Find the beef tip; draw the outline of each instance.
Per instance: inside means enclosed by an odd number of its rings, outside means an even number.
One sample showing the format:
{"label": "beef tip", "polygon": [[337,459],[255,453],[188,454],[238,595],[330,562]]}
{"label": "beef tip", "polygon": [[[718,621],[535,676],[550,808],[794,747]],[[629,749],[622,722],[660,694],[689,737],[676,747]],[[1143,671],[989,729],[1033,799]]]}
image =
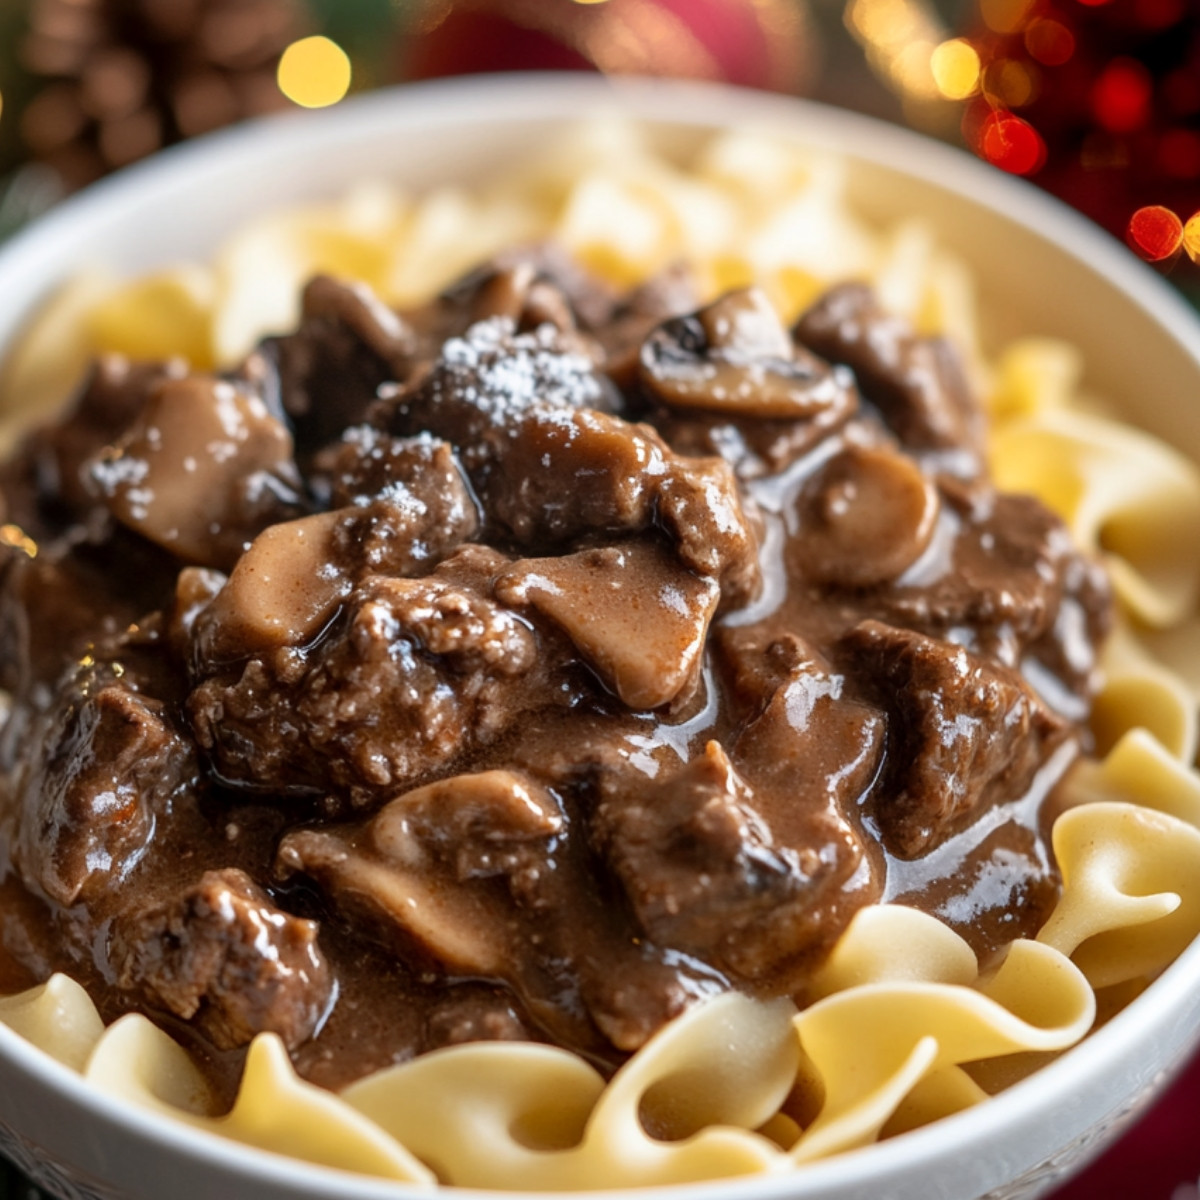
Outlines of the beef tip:
{"label": "beef tip", "polygon": [[796,510],[796,530],[791,542],[791,555],[804,577],[819,584],[858,588],[887,583],[899,578],[929,548],[940,507],[936,490],[912,459],[886,449],[849,445],[819,468],[801,491]]}
{"label": "beef tip", "polygon": [[415,336],[408,323],[391,311],[364,284],[342,282],[320,275],[309,282],[303,294],[301,326],[294,334],[266,341],[260,349],[256,373],[271,379],[271,365],[277,378],[278,402],[292,425],[298,452],[304,460],[348,427],[362,422],[382,383],[407,378],[416,348]]}
{"label": "beef tip", "polygon": [[723,607],[737,607],[751,598],[759,586],[756,542],[729,466],[717,459],[690,460],[674,455],[650,427],[633,425],[596,408],[606,394],[588,360],[565,351],[546,326],[531,335],[515,335],[510,324],[498,319],[474,326],[465,337],[447,342],[431,374],[413,390],[396,396],[389,418],[394,433],[430,432],[455,443],[490,523],[520,546],[564,543],[590,535],[636,532],[657,523],[673,537],[685,565],[721,583]]}
{"label": "beef tip", "polygon": [[354,803],[369,803],[383,791],[411,785],[473,748],[488,744],[532,708],[546,703],[551,667],[539,653],[539,640],[525,622],[490,598],[493,579],[508,560],[483,548],[465,548],[424,579],[399,579],[368,575],[347,599],[341,617],[319,641],[301,652],[288,648],[258,654],[233,670],[219,668],[198,683],[187,704],[195,735],[222,778],[235,784],[287,794],[347,792]]}
{"label": "beef tip", "polygon": [[973,399],[960,361],[954,349],[943,339],[919,337],[905,321],[886,313],[869,287],[860,284],[844,284],[829,291],[801,317],[793,332],[797,341],[825,359],[852,367],[863,395],[874,404],[905,447],[919,451],[960,451],[957,473],[973,476],[982,471],[984,430],[982,415]]}
{"label": "beef tip", "polygon": [[515,952],[513,924],[488,880],[506,880],[511,899],[536,898],[538,877],[554,867],[548,862],[547,843],[564,829],[564,819],[556,799],[547,789],[504,769],[444,779],[391,800],[364,828],[346,831],[306,830],[290,833],[281,843],[278,860],[283,873],[302,872],[314,879],[341,908],[366,915],[386,939],[414,949],[447,973],[497,979],[519,979],[521,956]]}
{"label": "beef tip", "polygon": [[563,286],[532,256],[491,262],[470,273],[443,293],[434,307],[434,321],[439,337],[460,336],[476,323],[498,317],[510,321],[517,332],[528,333],[544,325],[553,327],[571,347],[593,359],[600,358],[599,347],[580,333],[572,302]]}
{"label": "beef tip", "polygon": [[341,440],[319,456],[319,467],[329,475],[331,507],[344,507],[394,495],[409,496],[426,511],[431,530],[468,529],[462,539],[474,533],[478,524],[477,504],[457,455],[449,443],[425,434],[410,438],[393,438],[367,425],[348,428]]}
{"label": "beef tip", "polygon": [[305,645],[321,632],[352,592],[357,582],[368,574],[409,575],[429,568],[473,534],[477,526],[476,509],[453,461],[434,462],[407,486],[397,479],[371,501],[267,527],[239,559],[225,585],[193,623],[197,664],[230,662],[266,650]]}
{"label": "beef tip", "polygon": [[759,981],[775,977],[811,951],[822,920],[815,911],[830,877],[843,871],[824,841],[794,847],[781,844],[758,811],[755,796],[717,742],[710,742],[703,753],[666,781],[606,798],[596,809],[592,832],[629,898],[639,925],[654,942],[695,954],[732,976]]}
{"label": "beef tip", "polygon": [[[712,971],[691,971],[674,952],[630,944],[628,926],[578,877],[578,854],[563,854],[568,822],[556,794],[527,775],[503,769],[443,779],[394,799],[363,827],[292,832],[281,843],[277,867],[284,876],[300,871],[312,878],[340,910],[370,924],[379,939],[411,962],[450,977],[470,977],[501,982],[516,995],[532,1020],[553,1039],[611,1057],[611,1044],[631,1052],[699,996],[717,989]],[[472,1025],[459,1036],[509,1036],[516,1031],[500,1012],[482,1029]]]}
{"label": "beef tip", "polygon": [[708,628],[720,594],[715,581],[698,576],[681,566],[675,556],[655,541],[633,541],[558,558],[521,560],[497,580],[496,597],[508,605],[528,604],[562,629],[607,685],[631,708],[646,709],[689,698],[697,683]]}
{"label": "beef tip", "polygon": [[141,998],[142,1002],[197,1024],[219,1050],[231,1050],[249,1044],[260,1032],[276,1033],[291,1050],[313,1037],[332,1000],[333,979],[317,943],[318,924],[285,913],[273,904],[266,892],[239,869],[210,870],[180,895],[150,908],[129,907],[114,922],[108,951],[118,987]]}
{"label": "beef tip", "polygon": [[152,391],[165,379],[181,376],[186,370],[184,362],[134,364],[120,355],[105,355],[96,360],[69,408],[57,423],[33,431],[22,440],[17,452],[0,466],[0,488],[5,498],[5,520],[29,532],[37,541],[49,540],[69,530],[72,523],[91,517],[97,502],[86,477],[85,463],[105,446],[119,438],[138,415]]}
{"label": "beef tip", "polygon": [[126,433],[85,465],[91,486],[119,521],[187,563],[228,570],[255,536],[268,525],[293,517],[301,510],[301,480],[292,459],[292,438],[282,423],[270,415],[262,401],[223,381],[194,377],[162,382],[153,390]]}
{"label": "beef tip", "polygon": [[1068,735],[1064,721],[1052,714],[1016,673],[985,661],[957,645],[867,619],[845,635],[841,644],[848,670],[877,692],[888,714],[887,768],[875,791],[873,811],[888,849],[902,858],[914,858],[928,852],[983,809],[1018,799],[1027,792],[1039,767]]}
{"label": "beef tip", "polygon": [[14,856],[26,884],[63,906],[93,899],[119,885],[137,863],[153,835],[156,816],[164,812],[177,792],[195,783],[199,771],[189,743],[170,727],[162,702],[139,694],[108,671],[95,666],[82,669],[62,684],[55,703],[28,733],[14,780],[18,806],[18,828]]}
{"label": "beef tip", "polygon": [[[620,297],[599,279],[582,269],[568,253],[551,241],[505,250],[446,290],[437,307],[456,309],[450,332],[459,333],[476,320],[498,315],[511,317],[526,331],[548,321],[561,329],[578,328],[591,331],[607,328]],[[554,315],[547,317],[544,296],[553,295]],[[510,298],[508,310],[497,301],[506,295]],[[560,324],[561,317],[568,317],[567,323]],[[489,312],[485,305],[489,303],[494,307]]]}
{"label": "beef tip", "polygon": [[473,479],[503,455],[506,443],[520,437],[522,422],[533,415],[560,415],[584,408],[609,408],[618,398],[595,371],[593,361],[576,351],[554,328],[545,326],[528,333],[517,333],[511,319],[496,317],[473,325],[461,336],[447,340],[427,375],[388,397],[382,413],[392,433],[403,436],[428,432],[455,445]]}
{"label": "beef tip", "polygon": [[[1062,670],[1065,686],[1086,696],[1095,683],[1095,654],[1112,621],[1111,591],[1100,567],[1079,554],[1064,524],[1034,497],[998,493],[971,513],[951,513],[954,532],[947,560],[931,579],[918,579],[878,594],[878,611],[894,622],[942,637],[955,628],[973,630],[973,649],[1008,666],[1017,666],[1023,652],[1034,645],[1052,670]],[[1058,625],[1062,615],[1079,616],[1085,639]]]}

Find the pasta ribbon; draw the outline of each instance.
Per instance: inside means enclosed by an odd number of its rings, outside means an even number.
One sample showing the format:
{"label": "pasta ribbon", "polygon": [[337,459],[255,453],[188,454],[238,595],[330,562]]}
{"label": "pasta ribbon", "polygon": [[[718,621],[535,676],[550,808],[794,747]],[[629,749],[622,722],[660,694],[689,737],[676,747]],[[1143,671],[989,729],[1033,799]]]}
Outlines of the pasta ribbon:
{"label": "pasta ribbon", "polygon": [[763,1003],[732,992],[695,1007],[665,1027],[619,1071],[607,1087],[593,1069],[568,1052],[523,1043],[466,1045],[443,1050],[377,1074],[349,1087],[342,1097],[435,1167],[444,1181],[460,1186],[497,1186],[534,1190],[645,1186],[752,1174],[779,1168],[787,1162],[769,1139],[752,1132],[775,1115],[793,1085],[799,1054],[789,1022],[796,1009],[786,1000]]}
{"label": "pasta ribbon", "polygon": [[[875,1141],[889,1121],[904,1129],[921,1120],[921,1114],[945,1115],[983,1099],[984,1092],[958,1069],[959,1064],[1024,1052],[1058,1050],[1074,1044],[1090,1029],[1095,1013],[1095,998],[1086,980],[1067,958],[1050,947],[1023,940],[1013,943],[1001,967],[991,978],[979,979],[977,968],[970,971],[972,986],[966,986],[967,958],[975,958],[964,942],[934,918],[896,906],[859,912],[826,970],[845,978],[849,962],[860,979],[874,973],[877,980],[836,992],[799,1013],[794,1021],[804,1051],[825,1093],[820,1110],[789,1155],[799,1164]],[[905,966],[901,947],[911,946],[917,966]],[[904,932],[907,942],[888,941],[888,931]],[[929,981],[914,979],[924,969]]]}
{"label": "pasta ribbon", "polygon": [[1195,606],[1200,575],[1200,470],[1179,452],[1129,426],[1078,412],[1043,411],[1036,417],[1001,425],[993,432],[990,459],[997,486],[1002,490],[1033,493],[1064,519],[1078,545],[1104,558],[1118,597],[1137,620],[1158,629],[1180,622]]}
{"label": "pasta ribbon", "polygon": [[0,1022],[60,1062],[76,1071],[82,1071],[104,1032],[104,1027],[94,1004],[84,989],[65,975],[55,974],[45,983],[13,997],[0,997]]}
{"label": "pasta ribbon", "polygon": [[106,1093],[185,1121],[194,1126],[256,1148],[276,1152],[319,1165],[414,1183],[431,1184],[434,1176],[402,1146],[331,1093],[299,1080],[277,1035],[260,1034],[250,1046],[237,1098],[228,1115],[212,1116],[212,1097],[197,1067],[181,1047],[145,1018],[133,1013],[114,1023],[104,1034],[87,1064],[84,1077]]}
{"label": "pasta ribbon", "polygon": [[[1063,895],[1038,939],[1071,957],[1097,989],[1155,973],[1173,961],[1200,931],[1200,830],[1175,816],[1138,804],[1097,801],[1064,812],[1053,825],[1053,847],[1063,875]],[[1186,773],[1169,755],[1157,758],[1142,744],[1124,748],[1124,755],[1136,754],[1149,768],[1145,798],[1181,809],[1193,807],[1195,787],[1170,800],[1164,786],[1173,772]]]}
{"label": "pasta ribbon", "polygon": [[[1137,634],[1124,621],[1119,621],[1103,652],[1102,663],[1104,682],[1093,704],[1089,725],[1095,738],[1097,754],[1105,755],[1115,747],[1124,735],[1137,728],[1144,729],[1176,758],[1183,762],[1192,762],[1196,756],[1198,727],[1196,698],[1181,676],[1163,666],[1148,651]],[[1139,794],[1135,788],[1127,793],[1131,799]]]}

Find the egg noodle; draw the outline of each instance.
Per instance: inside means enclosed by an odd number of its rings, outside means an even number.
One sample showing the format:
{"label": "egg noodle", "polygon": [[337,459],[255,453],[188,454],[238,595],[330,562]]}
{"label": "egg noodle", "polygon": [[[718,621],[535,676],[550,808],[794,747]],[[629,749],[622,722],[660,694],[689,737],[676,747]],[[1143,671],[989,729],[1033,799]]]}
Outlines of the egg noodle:
{"label": "egg noodle", "polygon": [[790,320],[834,280],[868,279],[889,309],[957,342],[990,409],[992,470],[999,488],[1034,493],[1066,521],[1078,544],[1105,561],[1120,608],[1092,721],[1100,759],[1080,761],[1064,783],[1065,809],[1052,829],[1063,894],[1037,939],[1014,941],[998,968],[983,974],[969,945],[932,915],[884,904],[859,911],[818,976],[810,1007],[727,994],[694,1007],[661,1030],[608,1081],[575,1054],[538,1044],[498,1042],[452,1046],[369,1076],[336,1095],[299,1080],[278,1037],[262,1034],[252,1043],[233,1109],[215,1113],[207,1082],[187,1053],[142,1015],[125,1016],[106,1030],[85,991],[63,975],[0,1003],[0,1020],[112,1096],[254,1146],[323,1165],[414,1183],[537,1190],[638,1186],[787,1171],[971,1107],[1084,1037],[1097,1017],[1135,996],[1200,933],[1200,778],[1194,770],[1200,629],[1194,616],[1200,572],[1200,472],[1170,447],[1100,415],[1081,393],[1079,353],[1063,343],[1030,339],[1011,344],[991,363],[982,358],[969,273],[916,221],[879,232],[846,209],[842,164],[751,133],[715,136],[685,170],[654,154],[627,124],[588,125],[551,154],[475,191],[447,186],[417,197],[382,186],[361,187],[336,204],[276,214],[234,233],[211,265],[173,268],[129,282],[83,277],[60,292],[9,357],[0,397],[11,424],[33,398],[66,397],[89,357],[108,350],[148,359],[182,354],[198,369],[235,363],[264,334],[295,326],[300,286],[317,271],[365,281],[392,305],[420,303],[478,262],[511,245],[552,236],[601,277],[630,286],[679,259],[694,264],[706,295],[757,281]]}

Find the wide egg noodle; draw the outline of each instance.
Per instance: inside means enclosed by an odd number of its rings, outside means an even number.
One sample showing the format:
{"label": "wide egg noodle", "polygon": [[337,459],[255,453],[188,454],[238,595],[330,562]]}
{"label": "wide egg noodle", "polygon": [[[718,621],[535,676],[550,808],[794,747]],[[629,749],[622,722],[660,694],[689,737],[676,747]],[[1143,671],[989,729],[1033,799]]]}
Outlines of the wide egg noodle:
{"label": "wide egg noodle", "polygon": [[1136,620],[1155,628],[1168,627],[1181,621],[1195,608],[1200,572],[1200,471],[1181,454],[1161,442],[1126,425],[1076,412],[1045,411],[1032,418],[1003,423],[992,433],[990,459],[997,486],[1004,491],[1034,493],[1068,524],[1076,544],[1104,559],[1119,599]]}
{"label": "wide egg noodle", "polygon": [[76,1071],[82,1071],[104,1032],[104,1025],[90,997],[80,985],[62,974],[54,974],[43,984],[15,996],[0,998],[0,1022],[60,1062]]}
{"label": "wide egg noodle", "polygon": [[[1142,637],[1123,619],[1119,619],[1104,648],[1101,660],[1103,683],[1094,700],[1089,722],[1097,755],[1105,755],[1116,747],[1124,736],[1135,729],[1145,730],[1169,753],[1182,762],[1191,763],[1196,758],[1198,737],[1197,700],[1190,687],[1175,671],[1169,670],[1149,652]],[[1128,795],[1137,796],[1136,789]]]}
{"label": "wide egg noodle", "polygon": [[943,1116],[980,1100],[985,1093],[958,1069],[961,1064],[1022,1052],[1060,1050],[1077,1042],[1090,1029],[1095,1013],[1095,996],[1081,972],[1053,948],[1022,940],[1013,943],[999,969],[989,977],[980,977],[976,966],[967,987],[967,965],[975,956],[962,940],[934,917],[898,906],[883,906],[858,913],[826,969],[836,983],[851,977],[864,982],[835,992],[800,1012],[794,1020],[804,1053],[823,1089],[822,1107],[789,1155],[798,1164],[871,1143],[891,1121],[905,1129],[924,1112]]}
{"label": "wide egg noodle", "polygon": [[[916,1127],[980,1102],[1007,1073],[1014,1079],[1085,1034],[1092,1020],[1094,987],[1138,989],[1200,929],[1200,781],[1186,766],[1196,751],[1195,697],[1146,648],[1182,634],[1200,573],[1200,475],[1172,450],[1123,426],[1079,413],[1079,353],[1063,343],[1031,339],[1011,345],[990,375],[996,471],[1000,486],[1037,493],[1062,515],[1082,542],[1105,555],[1129,618],[1109,647],[1094,724],[1103,762],[1079,764],[1054,835],[1066,886],[1039,943],[1015,942],[997,973],[983,979],[968,945],[934,917],[893,905],[860,911],[812,987],[817,1001],[805,1011],[730,994],[692,1008],[637,1052],[607,1086],[591,1066],[565,1051],[528,1044],[474,1044],[436,1052],[355,1083],[340,1099],[298,1080],[278,1039],[264,1034],[253,1043],[232,1112],[216,1116],[201,1074],[182,1049],[143,1017],[126,1017],[105,1031],[87,994],[63,977],[0,1004],[0,1019],[111,1094],[252,1145],[331,1166],[417,1182],[532,1189],[640,1185],[774,1171]],[[361,187],[344,201],[278,213],[239,230],[209,267],[183,266],[118,285],[97,278],[67,286],[36,321],[7,368],[0,408],[65,394],[94,350],[189,358],[195,366],[232,364],[262,335],[294,326],[301,285],[316,271],[365,281],[391,304],[419,303],[476,260],[514,244],[555,235],[615,282],[632,285],[679,258],[692,261],[704,292],[759,281],[789,319],[831,282],[853,275],[875,283],[888,305],[930,333],[947,332],[981,371],[973,282],[964,264],[940,251],[919,221],[878,232],[847,211],[842,163],[751,132],[709,139],[689,170],[667,162],[628,123],[591,125],[484,189],[441,188],[415,199],[388,187]]]}
{"label": "wide egg noodle", "polygon": [[751,1131],[772,1119],[793,1086],[799,1053],[790,1023],[795,1007],[787,1001],[760,1002],[731,992],[693,1008],[663,1029],[618,1072],[607,1087],[589,1066],[564,1051],[527,1044],[478,1044],[446,1049],[374,1075],[348,1088],[342,1097],[435,1167],[444,1181],[460,1186],[498,1186],[533,1190],[644,1186],[755,1174],[780,1168],[787,1163],[771,1139]]}
{"label": "wide egg noodle", "polygon": [[[1072,957],[1097,989],[1155,974],[1172,961],[1200,932],[1200,831],[1196,823],[1200,791],[1195,773],[1164,750],[1149,736],[1134,731],[1115,747],[1101,768],[1076,772],[1069,785],[1076,804],[1055,821],[1052,844],[1063,876],[1063,893],[1055,910],[1038,939]],[[1133,803],[1109,798],[1124,793]]]}
{"label": "wide egg noodle", "polygon": [[201,1073],[181,1046],[142,1016],[132,1013],[111,1025],[95,1047],[83,1073],[86,1079],[105,1093],[247,1145],[321,1165],[408,1182],[428,1184],[434,1181],[430,1172],[393,1139],[332,1094],[297,1078],[282,1042],[274,1035],[259,1035],[250,1046],[236,1100],[228,1114],[214,1115],[211,1094]]}

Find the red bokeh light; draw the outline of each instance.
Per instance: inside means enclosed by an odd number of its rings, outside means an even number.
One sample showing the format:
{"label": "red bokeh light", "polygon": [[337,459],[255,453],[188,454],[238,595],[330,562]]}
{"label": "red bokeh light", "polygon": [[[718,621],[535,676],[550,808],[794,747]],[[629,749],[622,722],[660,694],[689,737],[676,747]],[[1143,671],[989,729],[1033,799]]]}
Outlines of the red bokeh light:
{"label": "red bokeh light", "polygon": [[1154,205],[1138,209],[1131,218],[1128,226],[1127,239],[1132,249],[1148,262],[1160,262],[1174,256],[1183,245],[1184,231],[1183,223],[1176,213],[1162,206]]}
{"label": "red bokeh light", "polygon": [[1031,56],[1038,62],[1048,66],[1057,66],[1066,63],[1072,56],[1075,50],[1075,38],[1069,28],[1057,20],[1042,18],[1034,21],[1026,31],[1024,37],[1026,48]]}
{"label": "red bokeh light", "polygon": [[1153,79],[1146,67],[1138,61],[1124,57],[1113,59],[1100,74],[1091,91],[1091,106],[1096,122],[1111,133],[1131,133],[1143,127],[1149,121],[1153,86]]}
{"label": "red bokeh light", "polygon": [[1033,173],[1043,165],[1046,157],[1046,146],[1040,134],[1027,122],[1006,111],[998,111],[990,114],[983,122],[978,135],[979,152],[991,164],[1012,174],[1025,175]]}
{"label": "red bokeh light", "polygon": [[1146,29],[1155,30],[1168,28],[1181,20],[1185,15],[1185,0],[1135,0],[1133,7],[1133,15],[1138,24]]}

